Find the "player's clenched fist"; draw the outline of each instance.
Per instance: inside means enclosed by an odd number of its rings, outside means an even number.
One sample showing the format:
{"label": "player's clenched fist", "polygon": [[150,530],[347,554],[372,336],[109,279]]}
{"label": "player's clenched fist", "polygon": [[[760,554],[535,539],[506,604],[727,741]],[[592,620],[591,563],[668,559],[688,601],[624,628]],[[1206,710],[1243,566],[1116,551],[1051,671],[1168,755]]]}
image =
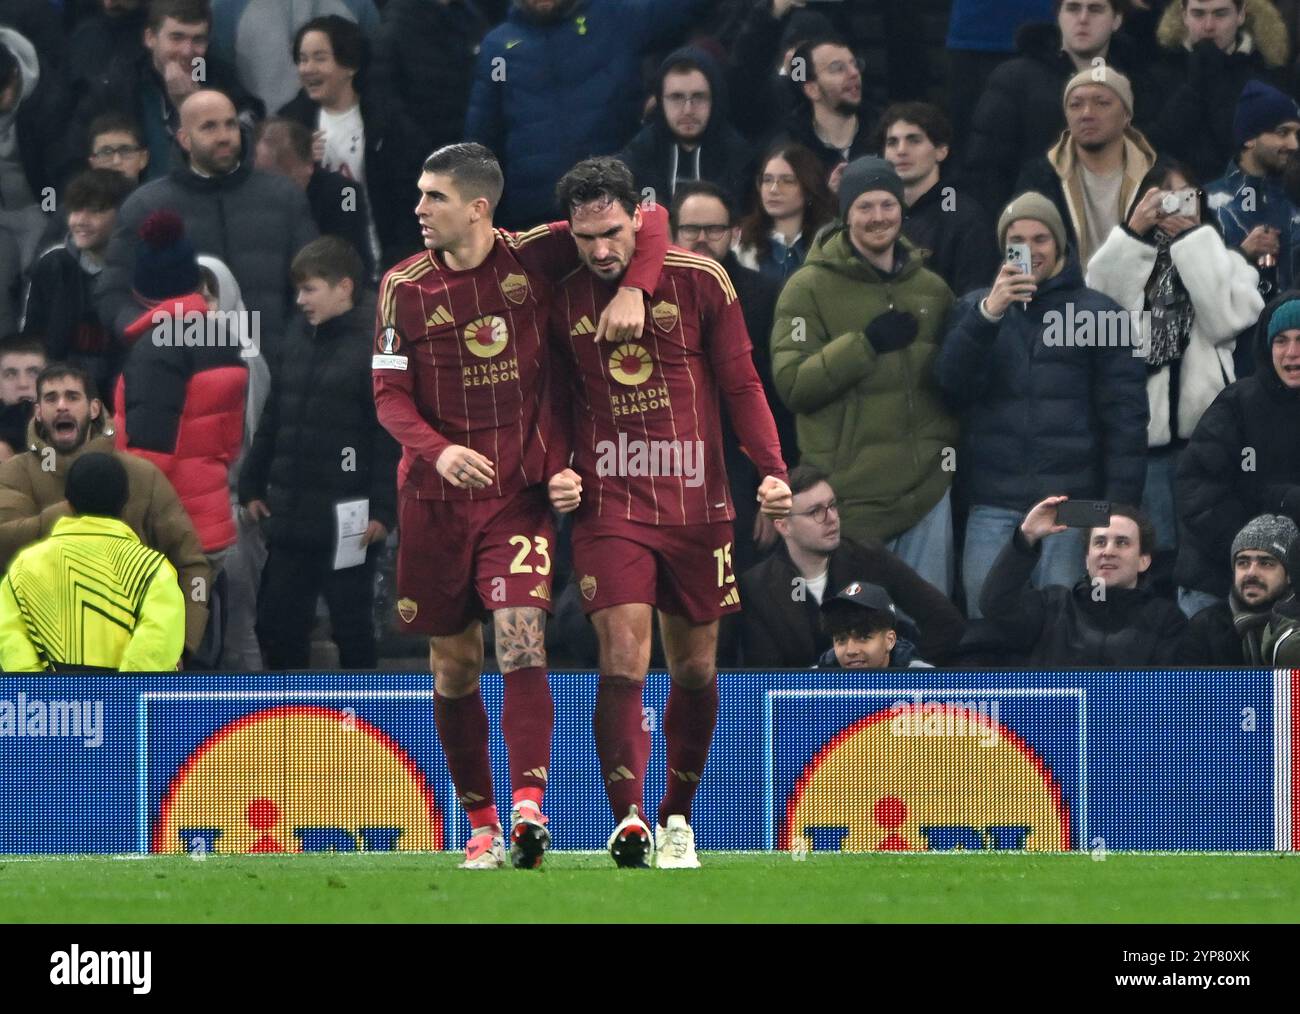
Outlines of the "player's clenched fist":
{"label": "player's clenched fist", "polygon": [[470,448],[460,445],[451,445],[440,454],[435,466],[439,474],[454,487],[465,489],[479,489],[489,487],[495,480],[494,466],[489,459]]}
{"label": "player's clenched fist", "polygon": [[787,517],[792,509],[792,492],[787,484],[774,476],[768,475],[759,486],[757,498],[762,513],[770,517]]}
{"label": "player's clenched fist", "polygon": [[551,505],[560,514],[570,513],[579,506],[581,499],[581,476],[571,468],[566,468],[551,477],[548,483],[548,493]]}

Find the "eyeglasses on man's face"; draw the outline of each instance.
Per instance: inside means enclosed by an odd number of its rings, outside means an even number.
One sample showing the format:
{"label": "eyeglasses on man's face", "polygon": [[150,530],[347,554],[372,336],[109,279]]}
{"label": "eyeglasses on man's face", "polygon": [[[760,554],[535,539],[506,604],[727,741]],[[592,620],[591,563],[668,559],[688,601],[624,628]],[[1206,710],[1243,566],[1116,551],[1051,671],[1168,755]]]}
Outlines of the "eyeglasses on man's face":
{"label": "eyeglasses on man's face", "polygon": [[721,224],[693,225],[687,224],[679,224],[677,228],[678,235],[683,239],[692,240],[698,239],[702,233],[710,240],[718,240],[723,238],[731,228],[729,225]]}
{"label": "eyeglasses on man's face", "polygon": [[825,504],[816,506],[806,511],[792,512],[791,517],[809,517],[816,523],[821,524],[825,523],[829,515],[833,513],[838,517],[838,500],[833,500]]}

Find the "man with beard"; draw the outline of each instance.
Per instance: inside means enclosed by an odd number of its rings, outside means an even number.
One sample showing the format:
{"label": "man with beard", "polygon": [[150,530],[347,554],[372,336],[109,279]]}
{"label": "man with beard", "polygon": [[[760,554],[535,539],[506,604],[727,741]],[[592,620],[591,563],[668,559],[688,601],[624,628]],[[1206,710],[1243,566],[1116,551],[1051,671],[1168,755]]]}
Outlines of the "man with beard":
{"label": "man with beard", "polygon": [[1300,244],[1300,210],[1292,203],[1284,187],[1284,176],[1297,150],[1300,131],[1300,108],[1293,99],[1263,82],[1253,81],[1246,84],[1237,106],[1233,129],[1239,155],[1224,176],[1206,186],[1206,202],[1214,215],[1228,247],[1238,247],[1249,262],[1257,266],[1264,281],[1274,286],[1273,292],[1288,289],[1293,283],[1295,250]]}
{"label": "man with beard", "polygon": [[203,89],[187,98],[181,107],[178,139],[189,158],[189,164],[139,188],[122,204],[96,291],[99,318],[120,336],[139,315],[139,305],[131,294],[140,226],[152,212],[168,207],[180,215],[195,249],[219,258],[233,272],[248,310],[259,312],[263,354],[272,354],[293,308],[289,266],[297,252],[318,235],[305,194],[290,180],[254,169],[245,154],[234,104],[221,92]]}
{"label": "man with beard", "polygon": [[1156,153],[1143,135],[1131,126],[1134,102],[1132,88],[1126,76],[1109,67],[1094,67],[1076,74],[1066,85],[1064,99],[1067,130],[1045,156],[1025,166],[1014,192],[1034,191],[1051,197],[1067,227],[1070,244],[1077,251],[1080,264],[1085,270],[1088,262],[1116,225],[1127,220],[1134,204],[1140,198],[1139,185],[1156,160]]}
{"label": "man with beard", "polygon": [[791,62],[791,80],[804,100],[787,121],[786,136],[810,149],[824,164],[828,176],[838,165],[874,152],[872,133],[875,119],[871,111],[862,109],[862,74],[857,57],[844,41],[832,37],[819,37],[805,42],[797,48]]}
{"label": "man with beard", "polygon": [[1198,612],[1188,624],[1180,651],[1179,664],[1190,666],[1266,666],[1274,664],[1263,646],[1264,636],[1276,605],[1295,598],[1288,562],[1288,554],[1300,534],[1295,523],[1286,516],[1265,514],[1251,520],[1240,530],[1232,544],[1233,585],[1227,601],[1214,604]]}
{"label": "man with beard", "polygon": [[790,277],[779,298],[771,345],[774,382],[781,400],[795,415],[802,462],[823,469],[837,493],[843,533],[856,540],[877,539],[934,586],[949,595],[953,586],[954,555],[950,493],[953,471],[945,465],[958,436],[957,422],[943,402],[933,371],[954,299],[941,277],[926,268],[918,249],[902,235],[904,184],[888,161],[870,156],[855,160],[845,170],[838,195],[843,222],[822,232],[814,241],[803,266]]}
{"label": "man with beard", "polygon": [[185,600],[185,647],[190,653],[198,649],[207,623],[208,565],[195,530],[176,492],[155,465],[132,454],[114,451],[112,431],[92,379],[81,369],[63,364],[51,364],[37,377],[35,417],[29,431],[30,449],[0,464],[0,568],[5,568],[20,549],[51,533],[57,521],[74,513],[65,496],[65,481],[74,462],[89,453],[112,454],[126,469],[129,493],[120,517],[147,547],[163,553],[176,571]]}

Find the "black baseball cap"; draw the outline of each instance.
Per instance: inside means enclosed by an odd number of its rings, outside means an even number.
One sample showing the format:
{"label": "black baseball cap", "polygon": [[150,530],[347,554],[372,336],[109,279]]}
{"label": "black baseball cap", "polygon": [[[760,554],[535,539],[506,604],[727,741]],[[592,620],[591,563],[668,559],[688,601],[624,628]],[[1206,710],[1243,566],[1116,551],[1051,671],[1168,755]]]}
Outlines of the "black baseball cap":
{"label": "black baseball cap", "polygon": [[881,586],[865,582],[853,581],[832,597],[824,598],[820,608],[824,613],[834,603],[844,601],[870,610],[885,611],[896,616],[896,609],[889,595]]}

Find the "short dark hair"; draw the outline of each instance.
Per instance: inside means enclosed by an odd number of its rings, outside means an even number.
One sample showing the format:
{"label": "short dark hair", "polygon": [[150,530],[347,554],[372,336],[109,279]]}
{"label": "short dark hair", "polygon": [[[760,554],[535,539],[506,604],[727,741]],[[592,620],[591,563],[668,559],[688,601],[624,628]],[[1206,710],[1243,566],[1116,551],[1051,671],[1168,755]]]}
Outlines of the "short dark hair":
{"label": "short dark hair", "polygon": [[294,63],[298,62],[302,41],[306,34],[313,31],[321,32],[328,38],[335,62],[344,67],[356,71],[354,86],[359,88],[359,82],[369,62],[369,48],[365,37],[356,22],[335,14],[313,18],[302,25],[295,34],[291,50]]}
{"label": "short dark hair", "polygon": [[831,600],[822,609],[822,627],[831,640],[843,636],[854,636],[865,639],[883,631],[896,630],[897,624],[895,615],[887,610],[871,609],[843,600]]}
{"label": "short dark hair", "polygon": [[81,172],[68,183],[64,198],[64,208],[69,211],[89,210],[99,212],[118,209],[134,189],[134,184],[120,173],[109,169],[93,168]]}
{"label": "short dark hair", "polygon": [[813,52],[818,48],[829,45],[839,46],[853,51],[853,47],[845,38],[830,34],[822,34],[809,37],[799,44],[792,55],[792,65],[797,65],[796,61],[802,61],[802,65],[806,70],[806,75],[803,81],[791,81],[802,94],[802,84],[816,80],[814,63],[812,57]]}
{"label": "short dark hair", "polygon": [[336,287],[344,278],[352,279],[354,298],[359,298],[364,283],[365,271],[361,258],[353,245],[342,237],[326,235],[308,243],[300,249],[292,261],[290,274],[293,284],[297,286],[312,278],[319,278]]}
{"label": "short dark hair", "polygon": [[88,152],[93,152],[94,142],[97,137],[110,132],[130,133],[137,145],[144,145],[144,136],[141,126],[135,118],[116,110],[110,110],[95,117],[91,120],[87,129],[86,140]]}
{"label": "short dark hair", "polygon": [[65,484],[65,497],[75,514],[119,518],[129,498],[129,480],[124,465],[115,454],[93,452],[81,456],[73,463],[67,474]]}
{"label": "short dark hair", "polygon": [[212,18],[209,0],[150,0],[147,16],[146,27],[155,33],[159,31],[165,19],[170,18],[183,24],[205,23],[211,26]]}
{"label": "short dark hair", "polygon": [[945,113],[938,107],[930,103],[920,102],[901,102],[890,105],[881,116],[877,123],[875,135],[877,149],[883,152],[887,132],[896,123],[901,121],[917,125],[924,132],[931,143],[937,147],[951,146],[953,135],[951,123]]}
{"label": "short dark hair", "polygon": [[99,399],[99,391],[93,378],[86,370],[66,362],[49,363],[36,378],[36,391],[37,401],[41,398],[43,386],[47,383],[55,380],[71,377],[80,381],[87,400]]}
{"label": "short dark hair", "polygon": [[[1121,503],[1114,503],[1111,508],[1111,516],[1112,522],[1115,517],[1124,517],[1133,521],[1137,527],[1139,536],[1139,552],[1143,555],[1154,555],[1156,547],[1157,535],[1153,524],[1147,514],[1139,508],[1129,504]],[[1088,542],[1090,543],[1092,533],[1096,526],[1088,529]]]}
{"label": "short dark hair", "polygon": [[824,482],[829,483],[829,476],[824,471],[810,464],[799,464],[789,472],[788,482],[792,495],[798,495],[818,484]]}
{"label": "short dark hair", "polygon": [[556,188],[556,198],[562,213],[569,219],[578,207],[595,202],[603,203],[618,202],[630,217],[634,213],[640,200],[631,171],[625,163],[611,155],[582,160],[561,177]]}
{"label": "short dark hair", "polygon": [[504,187],[504,179],[499,162],[493,152],[484,145],[474,142],[463,142],[443,146],[428,156],[423,165],[423,172],[451,176],[462,197],[472,200],[482,197],[488,201],[489,208],[494,211],[500,200]]}
{"label": "short dark hair", "polygon": [[277,163],[285,169],[285,156],[289,155],[301,164],[310,164],[314,161],[312,150],[312,136],[310,130],[301,122],[284,117],[270,117],[258,123],[254,131],[254,148],[264,142],[274,149]]}
{"label": "short dark hair", "polygon": [[669,212],[671,229],[676,232],[680,210],[687,199],[696,196],[705,196],[718,200],[723,206],[726,212],[729,226],[734,222],[734,209],[729,194],[716,184],[709,181],[700,180],[679,184],[674,194]]}
{"label": "short dark hair", "polygon": [[[1242,10],[1244,6],[1245,0],[1233,0],[1234,5],[1238,11]],[[1181,0],[1181,6],[1184,11],[1188,5],[1188,0]]]}
{"label": "short dark hair", "polygon": [[0,361],[7,355],[15,354],[46,355],[46,349],[42,340],[34,336],[21,334],[10,334],[0,340]]}

